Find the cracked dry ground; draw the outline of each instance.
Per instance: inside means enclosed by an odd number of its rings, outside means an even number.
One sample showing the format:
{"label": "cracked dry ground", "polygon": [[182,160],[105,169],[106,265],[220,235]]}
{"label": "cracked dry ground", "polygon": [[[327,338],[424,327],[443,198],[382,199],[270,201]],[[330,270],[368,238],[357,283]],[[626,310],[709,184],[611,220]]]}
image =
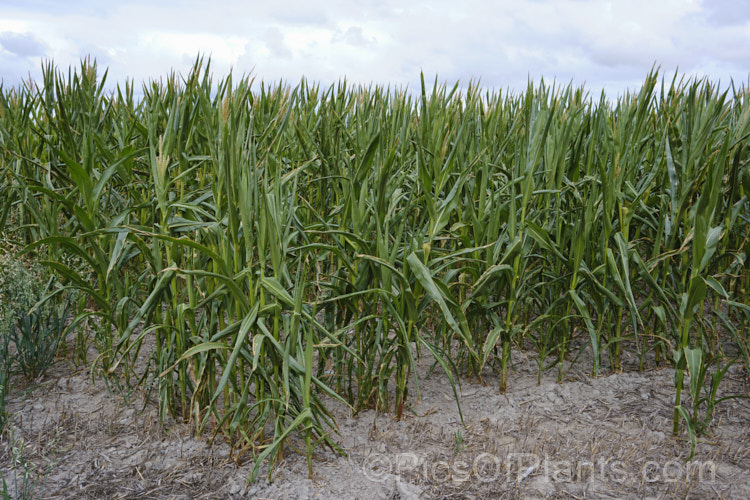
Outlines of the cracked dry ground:
{"label": "cracked dry ground", "polygon": [[[421,398],[400,422],[369,410],[353,417],[345,407],[333,405],[346,457],[321,449],[315,453],[313,480],[308,478],[306,460],[290,448],[269,482],[266,468],[255,483],[246,482],[253,463],[234,461],[225,442],[192,435],[190,426],[169,420],[160,425],[155,405],[137,393],[128,401],[108,391],[102,381],[60,359],[43,378],[25,387],[16,386],[7,406],[13,422],[0,443],[0,472],[11,490],[23,488],[24,470],[29,480],[26,487],[35,498],[492,498],[633,498],[662,497],[697,498],[750,498],[750,400],[733,398],[718,404],[709,436],[700,440],[694,461],[686,462],[690,447],[684,434],[677,439],[670,434],[674,393],[672,369],[631,371],[591,379],[578,363],[567,369],[564,383],[556,383],[556,373],[546,372],[537,386],[536,362],[514,353],[514,371],[507,394],[499,394],[495,378],[487,376],[484,385],[463,381],[460,390],[465,427],[461,422],[447,378],[437,371],[420,383]],[[733,365],[723,383],[721,394],[749,394],[750,387],[744,367]],[[426,361],[419,366],[423,376],[429,366]],[[27,467],[18,464],[21,455]]]}

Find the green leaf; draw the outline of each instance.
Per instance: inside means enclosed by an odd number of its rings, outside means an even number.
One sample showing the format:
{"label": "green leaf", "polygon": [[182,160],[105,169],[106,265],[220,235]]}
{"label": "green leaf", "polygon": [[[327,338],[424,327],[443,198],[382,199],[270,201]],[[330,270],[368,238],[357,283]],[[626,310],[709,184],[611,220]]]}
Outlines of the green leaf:
{"label": "green leaf", "polygon": [[222,377],[214,390],[214,394],[210,404],[215,403],[217,399],[222,393],[228,381],[240,352],[245,345],[245,341],[258,316],[259,305],[257,302],[252,310],[243,318],[232,352],[225,366],[222,367]]}
{"label": "green leaf", "polygon": [[494,349],[497,344],[499,338],[504,331],[504,327],[498,326],[490,331],[485,340],[483,347],[483,354],[481,366],[484,367],[490,355]]}
{"label": "green leaf", "polygon": [[421,336],[419,336],[419,340],[431,353],[436,361],[441,367],[448,378],[454,394],[454,397],[462,424],[463,424],[464,420],[460,404],[460,400],[455,379],[450,369],[443,356],[439,354],[437,347],[429,342]]}
{"label": "green leaf", "polygon": [[702,246],[704,250],[697,271],[694,271],[695,274],[702,272],[707,266],[714,254],[723,233],[723,229],[720,227],[713,227],[708,230],[706,237],[705,242]]}
{"label": "green leaf", "polygon": [[710,276],[705,276],[704,279],[707,285],[723,298],[729,299],[729,295],[720,282],[715,279],[714,277]]}
{"label": "green leaf", "polygon": [[675,407],[685,421],[687,430],[691,443],[691,449],[688,461],[694,457],[696,448],[697,441],[694,423],[686,410],[682,405]]}
{"label": "green leaf", "polygon": [[688,372],[690,376],[690,390],[693,400],[693,404],[697,406],[699,400],[701,388],[701,374],[703,367],[703,352],[701,348],[683,348],[684,355]]}
{"label": "green leaf", "polygon": [[473,286],[473,295],[481,295],[486,287],[499,276],[507,275],[508,280],[512,279],[513,267],[507,264],[500,264],[498,265],[493,265],[484,272]]}
{"label": "green leaf", "polygon": [[163,377],[172,370],[180,363],[197,354],[213,350],[229,349],[229,346],[223,343],[217,342],[205,342],[194,346],[184,352],[173,365],[162,371],[158,376]]}
{"label": "green leaf", "polygon": [[[157,281],[153,289],[146,300],[133,317],[117,342],[116,349],[120,349],[130,337],[135,329],[140,323],[146,315],[156,307],[164,291],[169,285],[176,274],[175,269],[165,269]],[[107,373],[114,373],[126,354],[134,347],[135,343],[131,343],[130,345],[112,365],[109,369]]]}
{"label": "green leaf", "polygon": [[681,311],[683,319],[691,319],[697,307],[702,303],[706,295],[706,283],[703,277],[699,276],[694,276],[690,281],[688,294],[683,294],[683,300],[681,304]]}
{"label": "green leaf", "polygon": [[[407,258],[410,268],[427,293],[438,305],[444,317],[449,325],[462,340],[472,355],[476,357],[474,350],[473,341],[464,317],[462,311],[457,311],[462,320],[461,324],[455,319],[446,302],[445,292],[436,285],[429,271],[420,260],[416,253],[412,253]],[[450,296],[449,300],[455,304],[455,300]]]}
{"label": "green leaf", "polygon": [[557,244],[554,243],[549,236],[549,233],[536,224],[530,221],[526,221],[526,226],[528,230],[528,234],[532,238],[545,250],[553,253],[557,259],[564,263],[568,263],[568,260],[561,252]]}
{"label": "green leaf", "polygon": [[276,278],[272,277],[263,277],[261,280],[261,285],[274,296],[281,300],[285,305],[290,306],[294,306],[294,300],[287,290],[286,290]]}
{"label": "green leaf", "polygon": [[250,474],[249,481],[253,482],[257,479],[257,475],[261,464],[268,456],[276,451],[282,442],[286,440],[291,433],[305,422],[311,418],[312,412],[310,408],[306,408],[301,411],[294,420],[280,435],[276,436],[273,442],[265,448],[263,452],[259,455],[255,461],[255,464]]}
{"label": "green leaf", "polygon": [[594,356],[593,363],[594,361],[594,372],[598,374],[599,372],[600,349],[599,344],[599,336],[594,326],[587,308],[585,304],[575,290],[569,290],[569,293],[579,311],[580,314],[583,319],[590,336],[591,343]]}

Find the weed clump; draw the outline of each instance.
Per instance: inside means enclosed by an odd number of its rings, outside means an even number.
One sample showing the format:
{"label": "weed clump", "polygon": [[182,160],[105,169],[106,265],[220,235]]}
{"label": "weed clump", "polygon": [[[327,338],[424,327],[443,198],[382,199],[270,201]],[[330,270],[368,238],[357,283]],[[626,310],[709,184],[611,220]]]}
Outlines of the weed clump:
{"label": "weed clump", "polygon": [[33,380],[46,372],[54,360],[58,347],[66,332],[66,321],[71,311],[73,296],[60,294],[57,280],[38,264],[29,264],[6,254],[0,254],[0,416],[0,429],[4,427],[5,419],[4,413],[5,399],[9,391],[11,375],[17,370],[29,379]]}

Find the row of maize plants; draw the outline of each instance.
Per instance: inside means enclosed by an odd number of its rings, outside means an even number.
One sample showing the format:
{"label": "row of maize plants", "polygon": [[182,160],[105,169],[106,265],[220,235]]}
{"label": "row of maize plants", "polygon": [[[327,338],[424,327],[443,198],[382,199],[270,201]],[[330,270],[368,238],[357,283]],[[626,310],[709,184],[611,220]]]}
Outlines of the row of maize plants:
{"label": "row of maize plants", "polygon": [[[675,371],[674,433],[684,418],[691,436],[702,431],[700,373],[722,373],[731,358],[749,365],[750,277],[745,263],[750,255],[750,108],[745,87],[722,91],[711,81],[647,76],[641,89],[616,99],[593,98],[582,88],[537,84],[518,94],[424,83],[418,91],[339,83],[328,88],[303,80],[298,85],[255,83],[251,77],[213,79],[209,63],[199,58],[190,72],[146,83],[137,95],[131,81],[106,91],[104,75],[88,60],[66,74],[45,63],[42,82],[0,89],[0,231],[53,270],[64,284],[47,298],[51,301],[71,288],[81,292],[75,317],[77,359],[94,364],[108,382],[122,389],[140,386],[157,393],[162,416],[172,414],[231,441],[234,451],[274,465],[288,446],[303,446],[310,468],[315,447],[338,449],[330,401],[336,400],[356,411],[371,408],[401,414],[420,389],[415,363],[424,358],[447,374],[456,393],[457,377],[497,378],[501,392],[510,386],[511,350],[533,351],[541,371],[554,368],[562,381],[567,360],[586,359],[593,376],[623,368],[623,355],[648,363],[671,363]],[[683,405],[686,371],[689,375],[690,406]],[[91,344],[98,356],[86,359]]]}

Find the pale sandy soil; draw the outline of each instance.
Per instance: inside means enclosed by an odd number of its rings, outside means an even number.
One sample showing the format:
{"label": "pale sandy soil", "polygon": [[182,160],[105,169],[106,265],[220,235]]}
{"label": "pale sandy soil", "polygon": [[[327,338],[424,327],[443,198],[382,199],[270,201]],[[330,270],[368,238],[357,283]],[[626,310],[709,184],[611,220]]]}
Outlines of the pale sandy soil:
{"label": "pale sandy soil", "polygon": [[[420,383],[422,398],[400,422],[368,410],[353,418],[344,407],[335,407],[345,458],[323,450],[315,455],[315,478],[308,479],[305,458],[290,450],[269,481],[265,472],[254,484],[247,481],[253,463],[235,463],[225,443],[192,436],[190,426],[172,421],[159,424],[156,408],[135,393],[129,402],[109,391],[100,379],[94,385],[88,372],[60,359],[42,379],[25,387],[18,382],[8,404],[13,426],[0,440],[0,471],[13,495],[15,487],[22,489],[25,470],[33,498],[320,498],[363,499],[394,498],[750,498],[750,400],[732,399],[719,404],[709,437],[700,440],[694,461],[685,462],[689,449],[685,436],[671,436],[674,373],[670,368],[633,371],[591,379],[579,363],[568,370],[564,383],[556,384],[556,370],[547,372],[537,386],[535,362],[518,353],[508,393],[500,394],[493,376],[486,377],[487,386],[464,381],[460,390],[465,426],[461,423],[446,375],[436,372]],[[722,393],[750,393],[747,374],[742,366],[734,365],[722,386]],[[419,370],[425,374],[426,360]]]}

